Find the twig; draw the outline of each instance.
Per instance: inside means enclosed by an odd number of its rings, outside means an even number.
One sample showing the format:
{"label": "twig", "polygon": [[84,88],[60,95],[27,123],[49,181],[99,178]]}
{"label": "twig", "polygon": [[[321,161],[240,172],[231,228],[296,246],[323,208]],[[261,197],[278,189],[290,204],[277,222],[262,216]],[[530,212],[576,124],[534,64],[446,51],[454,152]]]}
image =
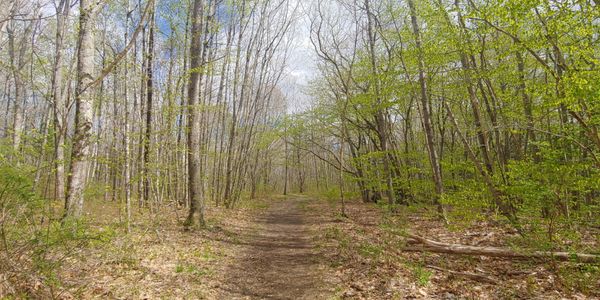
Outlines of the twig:
{"label": "twig", "polygon": [[483,274],[480,274],[468,272],[463,272],[455,271],[435,266],[431,265],[426,265],[425,267],[436,270],[452,274],[453,275],[461,276],[466,277],[475,281],[492,284],[496,284],[497,280],[491,277],[487,276]]}

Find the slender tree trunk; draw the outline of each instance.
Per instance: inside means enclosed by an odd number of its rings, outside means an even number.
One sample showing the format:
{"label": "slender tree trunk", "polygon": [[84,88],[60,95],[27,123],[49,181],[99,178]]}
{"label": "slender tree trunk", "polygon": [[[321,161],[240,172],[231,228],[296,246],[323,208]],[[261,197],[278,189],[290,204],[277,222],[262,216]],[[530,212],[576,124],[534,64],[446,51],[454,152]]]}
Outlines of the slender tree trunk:
{"label": "slender tree trunk", "polygon": [[284,145],[285,165],[285,169],[284,182],[284,186],[283,195],[287,195],[288,191],[288,143],[286,139],[287,139],[287,125],[286,125],[284,133],[285,137],[284,141]]}
{"label": "slender tree trunk", "polygon": [[[343,176],[344,152],[343,148],[344,138],[344,129],[342,128],[342,133],[340,137],[339,146],[339,170],[338,177],[339,175],[340,196],[341,210],[340,212],[342,217],[347,217],[346,213],[345,204],[345,195],[344,182]],[[342,127],[346,125],[342,124]],[[343,120],[342,123],[344,122]]]}
{"label": "slender tree trunk", "polygon": [[153,63],[154,39],[154,8],[152,8],[152,12],[150,13],[149,30],[149,39],[146,60],[146,92],[147,100],[145,120],[145,135],[143,141],[143,174],[144,178],[143,193],[143,199],[149,202],[149,192],[151,184],[149,172],[149,160],[151,139],[152,123],[153,88],[153,69],[152,71]]}
{"label": "slender tree trunk", "polygon": [[410,9],[411,22],[417,50],[420,90],[421,110],[423,121],[423,125],[425,132],[427,147],[432,173],[433,179],[435,186],[436,197],[434,199],[434,204],[436,204],[439,212],[444,219],[446,220],[444,208],[440,201],[440,199],[444,192],[441,170],[438,155],[436,150],[434,133],[431,118],[431,114],[427,90],[427,82],[425,76],[425,68],[420,31],[417,18],[416,9],[413,0],[408,0],[408,4]]}
{"label": "slender tree trunk", "polygon": [[519,228],[517,217],[515,215],[514,208],[511,204],[507,202],[501,190],[496,187],[491,176],[477,158],[474,151],[471,148],[463,133],[461,132],[455,117],[449,105],[444,102],[445,107],[456,132],[464,146],[468,157],[471,160],[482,177],[489,191],[492,195],[495,204],[503,215],[515,226]]}
{"label": "slender tree trunk", "polygon": [[[472,112],[477,133],[477,137],[481,154],[487,171],[491,174],[493,174],[493,165],[490,156],[487,143],[487,136],[483,127],[479,103],[471,76],[472,69],[471,64],[467,55],[463,50],[461,50],[460,57],[461,65],[463,70],[465,83],[469,97]],[[463,20],[462,14],[460,12],[460,4],[459,0],[455,0],[455,6],[458,11],[458,18],[462,33],[466,32],[466,26]],[[463,33],[459,36],[465,38]]]}
{"label": "slender tree trunk", "polygon": [[527,125],[526,133],[525,138],[523,145],[523,152],[526,156],[528,151],[530,141],[535,141],[534,123],[533,118],[532,109],[532,105],[531,100],[526,90],[525,77],[525,64],[521,54],[518,50],[516,53],[517,64],[517,68],[519,79],[519,91],[521,94],[523,102],[523,111],[526,117]]}
{"label": "slender tree trunk", "polygon": [[369,40],[369,52],[371,63],[371,70],[375,80],[375,95],[377,102],[376,123],[377,131],[381,146],[381,150],[384,154],[383,160],[384,174],[386,181],[388,201],[391,209],[396,203],[396,197],[394,189],[392,174],[390,166],[390,160],[391,160],[388,147],[389,140],[388,135],[388,128],[385,116],[387,110],[383,107],[383,102],[381,98],[379,74],[377,67],[377,63],[375,53],[375,34],[373,31],[373,17],[370,8],[370,0],[364,0],[367,16],[367,28]]}
{"label": "slender tree trunk", "polygon": [[[186,173],[185,163],[187,155],[187,145],[182,143],[184,113],[180,112],[177,117],[177,130],[176,147],[177,151],[176,156],[177,160],[176,167],[176,171],[181,170],[184,174],[182,183],[177,175],[176,178],[175,187],[176,191],[176,196],[180,205],[187,206],[189,202],[187,185],[185,184],[188,177]],[[188,38],[190,18],[190,11],[188,8],[186,15],[185,29],[183,50],[182,69],[187,71],[188,57],[187,53],[188,45]],[[183,108],[186,100],[186,85],[182,84],[180,93],[181,93],[179,108],[181,112]],[[180,188],[181,184],[185,187]],[[182,147],[184,148],[182,152]]]}
{"label": "slender tree trunk", "polygon": [[[128,54],[125,59],[123,84],[124,94],[124,110],[125,114],[124,121],[124,141],[125,145],[124,162],[124,172],[125,194],[125,203],[126,223],[127,233],[131,233],[131,167],[130,163],[131,159],[131,141],[130,143],[131,135],[131,127],[129,107],[129,88],[128,83],[129,79],[128,76],[129,70],[127,58]],[[128,39],[130,12],[129,0],[128,2],[125,29],[125,36],[124,40],[127,41]]]}
{"label": "slender tree trunk", "polygon": [[80,0],[79,34],[78,51],[76,108],[75,117],[75,132],[73,140],[70,169],[70,175],[68,179],[68,186],[65,204],[65,216],[81,217],[84,199],[83,194],[89,164],[90,148],[90,141],[93,113],[93,96],[92,89],[88,85],[93,81],[94,65],[94,35],[93,31],[94,23],[94,2],[89,0]]}
{"label": "slender tree trunk", "polygon": [[62,72],[63,64],[64,46],[63,48],[65,29],[65,22],[68,17],[70,9],[70,0],[61,0],[57,12],[57,23],[55,49],[55,58],[53,68],[53,73],[51,91],[51,96],[54,102],[53,109],[55,156],[55,166],[56,170],[55,177],[55,197],[64,201],[65,193],[65,147],[64,142],[67,128],[66,123],[66,101],[62,92],[62,83],[63,79]]}
{"label": "slender tree trunk", "polygon": [[[12,143],[14,152],[18,152],[21,146],[22,135],[24,130],[23,109],[25,102],[25,89],[23,75],[23,71],[26,61],[25,57],[30,43],[27,40],[30,36],[34,26],[34,21],[30,21],[19,41],[18,45],[15,43],[16,39],[14,28],[14,19],[8,29],[8,50],[10,58],[11,66],[15,89],[15,95],[13,105]],[[10,14],[14,16],[14,12]]]}
{"label": "slender tree trunk", "polygon": [[187,151],[188,163],[188,186],[190,201],[189,213],[185,225],[188,229],[195,225],[196,217],[200,225],[204,227],[204,208],[200,168],[200,141],[199,98],[201,58],[201,39],[203,19],[203,9],[204,5],[203,0],[194,0],[193,6],[190,51],[190,75],[188,85],[188,114],[187,131],[188,147]]}

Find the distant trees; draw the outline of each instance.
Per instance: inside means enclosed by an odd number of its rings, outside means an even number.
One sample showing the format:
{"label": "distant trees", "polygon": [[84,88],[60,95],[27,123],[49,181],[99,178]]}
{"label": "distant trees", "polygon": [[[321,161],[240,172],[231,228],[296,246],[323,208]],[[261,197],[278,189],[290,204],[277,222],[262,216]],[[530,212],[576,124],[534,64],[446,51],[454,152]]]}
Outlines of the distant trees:
{"label": "distant trees", "polygon": [[[314,193],[341,201],[340,215],[346,216],[345,201],[355,197],[401,214],[403,206],[436,207],[437,215],[452,223],[487,220],[511,226],[530,242],[550,248],[562,239],[574,243],[586,237],[585,229],[599,227],[600,202],[600,5],[597,0],[422,0],[192,0],[78,0],[3,0],[0,15],[0,199],[3,213],[0,224],[14,233],[0,232],[1,251],[25,235],[42,248],[52,239],[38,237],[44,230],[27,228],[63,223],[51,229],[60,232],[86,214],[85,204],[103,201],[119,208],[118,222],[131,231],[135,211],[156,213],[173,208],[186,230],[205,225],[204,210],[211,205],[235,208],[242,200],[270,193]],[[310,32],[309,41],[316,58],[316,76],[306,89],[313,100],[309,109],[292,112],[297,96],[282,84],[290,73],[287,58],[306,26]],[[185,219],[179,213],[182,208],[188,212]],[[561,249],[562,259],[570,257]]]}

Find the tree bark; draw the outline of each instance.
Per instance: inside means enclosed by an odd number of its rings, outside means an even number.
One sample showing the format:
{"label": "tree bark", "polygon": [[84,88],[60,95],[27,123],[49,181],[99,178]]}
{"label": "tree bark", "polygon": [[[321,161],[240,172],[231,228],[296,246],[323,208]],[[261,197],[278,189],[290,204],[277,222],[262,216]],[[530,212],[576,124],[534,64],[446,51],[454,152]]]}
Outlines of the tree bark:
{"label": "tree bark", "polygon": [[190,75],[188,85],[188,108],[187,139],[188,147],[187,151],[188,163],[188,186],[190,201],[189,213],[185,225],[186,229],[191,229],[195,224],[197,218],[200,226],[204,226],[204,208],[200,168],[200,137],[199,100],[201,58],[201,39],[203,19],[203,9],[204,5],[203,0],[194,0],[193,4],[190,51]]}
{"label": "tree bark", "polygon": [[388,146],[389,145],[387,121],[385,117],[387,109],[383,106],[384,104],[381,97],[379,74],[377,67],[377,63],[375,51],[375,35],[373,31],[373,17],[370,8],[370,0],[364,0],[367,16],[367,27],[370,59],[372,76],[375,78],[375,95],[378,108],[375,116],[376,122],[377,132],[380,142],[381,150],[384,154],[383,161],[384,173],[385,173],[388,201],[391,209],[396,203],[396,197],[394,189],[392,174],[390,166],[390,158]]}
{"label": "tree bark", "polygon": [[[131,233],[131,167],[130,163],[131,159],[131,123],[129,119],[130,115],[129,110],[129,89],[128,83],[129,79],[128,77],[129,69],[127,60],[128,54],[125,57],[123,85],[125,102],[124,107],[125,114],[124,123],[124,146],[125,150],[124,167],[125,199],[125,203],[126,223],[127,233]],[[124,40],[128,41],[128,36],[130,13],[130,7],[128,1],[125,28]]]}
{"label": "tree bark", "polygon": [[146,93],[147,99],[145,119],[145,133],[143,141],[143,177],[144,182],[143,189],[143,199],[149,202],[149,192],[151,183],[149,173],[149,159],[151,139],[152,123],[153,88],[153,62],[154,40],[154,6],[150,14],[149,29],[149,39],[146,60]]}
{"label": "tree bark", "polygon": [[[25,89],[23,76],[23,72],[26,62],[25,56],[28,50],[30,44],[27,40],[30,36],[34,26],[34,21],[30,21],[17,45],[15,42],[16,38],[14,30],[14,22],[13,20],[7,30],[8,34],[8,50],[10,58],[12,72],[15,88],[15,96],[13,106],[12,142],[13,150],[17,153],[20,148],[24,126],[23,113],[23,108],[25,104]],[[13,11],[10,15],[15,15],[17,11]],[[15,10],[17,5],[14,6]]]}
{"label": "tree bark", "polygon": [[83,195],[89,163],[90,149],[90,141],[93,113],[93,96],[92,89],[87,86],[93,81],[94,63],[94,34],[93,30],[95,18],[94,6],[94,2],[90,0],[80,0],[79,35],[78,48],[77,81],[75,123],[75,133],[73,139],[70,168],[70,174],[68,178],[68,186],[65,204],[65,217],[71,216],[77,218],[81,216],[83,208],[84,199]]}

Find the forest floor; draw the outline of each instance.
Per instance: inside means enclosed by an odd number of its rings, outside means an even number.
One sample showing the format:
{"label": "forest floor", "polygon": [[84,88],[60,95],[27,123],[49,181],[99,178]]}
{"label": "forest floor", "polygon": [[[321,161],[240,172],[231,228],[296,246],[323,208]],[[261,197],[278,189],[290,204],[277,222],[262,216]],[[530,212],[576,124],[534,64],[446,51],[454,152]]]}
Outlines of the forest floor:
{"label": "forest floor", "polygon": [[[52,293],[55,298],[171,299],[335,299],[333,284],[327,282],[328,265],[314,243],[314,228],[319,227],[320,215],[308,214],[305,208],[310,199],[304,196],[274,196],[267,199],[252,200],[233,210],[217,207],[208,207],[206,214],[207,228],[192,232],[182,231],[181,223],[185,212],[166,208],[161,208],[161,213],[136,215],[132,233],[124,236],[119,235],[106,244],[86,248],[74,254],[59,272],[64,288]],[[102,219],[92,217],[94,226],[103,229],[118,213],[110,202],[101,202],[90,205],[89,211],[103,211]]]}
{"label": "forest floor", "polygon": [[[515,261],[479,256],[464,256],[400,251],[406,243],[401,231],[408,229],[444,242],[505,247],[514,233],[501,226],[483,223],[453,231],[433,218],[426,208],[390,214],[381,206],[349,200],[346,205],[347,219],[339,214],[339,201],[329,201],[301,195],[270,197],[244,202],[241,207],[231,210],[212,206],[207,208],[207,227],[193,232],[184,232],[181,226],[185,213],[172,207],[164,207],[154,213],[135,214],[131,234],[122,234],[123,227],[110,228],[119,215],[118,205],[112,202],[90,202],[87,207],[91,224],[95,230],[113,232],[109,240],[66,249],[67,257],[56,272],[56,285],[51,288],[41,283],[28,287],[38,295],[61,299],[356,299],[599,299],[600,280],[595,277],[577,277],[575,271],[589,266],[572,263],[549,263],[529,261]],[[481,274],[490,280],[481,281],[460,275],[459,271]]]}

